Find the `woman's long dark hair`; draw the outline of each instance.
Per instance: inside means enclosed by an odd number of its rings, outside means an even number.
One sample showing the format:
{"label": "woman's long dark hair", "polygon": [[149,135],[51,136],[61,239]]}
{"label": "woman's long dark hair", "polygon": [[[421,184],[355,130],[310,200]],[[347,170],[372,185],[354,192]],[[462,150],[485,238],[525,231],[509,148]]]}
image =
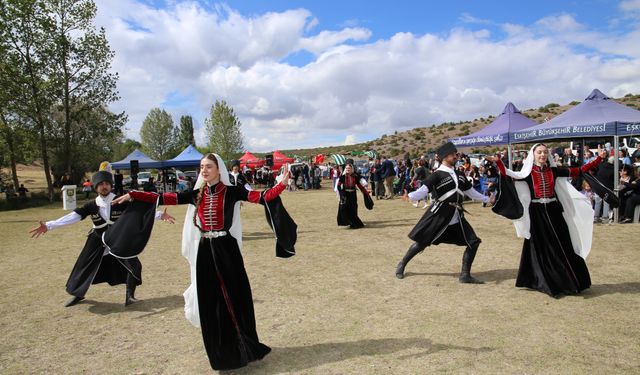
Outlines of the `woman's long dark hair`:
{"label": "woman's long dark hair", "polygon": [[[194,214],[193,220],[194,224],[198,229],[202,230],[202,228],[198,225],[197,220],[198,214],[198,210],[202,201],[204,194],[205,189],[209,188],[208,187],[205,182],[205,184],[199,188],[199,190],[196,201],[196,208]],[[200,160],[208,159],[212,161],[213,161],[217,168],[218,167],[219,167],[217,159],[213,153],[210,153],[206,155]]]}

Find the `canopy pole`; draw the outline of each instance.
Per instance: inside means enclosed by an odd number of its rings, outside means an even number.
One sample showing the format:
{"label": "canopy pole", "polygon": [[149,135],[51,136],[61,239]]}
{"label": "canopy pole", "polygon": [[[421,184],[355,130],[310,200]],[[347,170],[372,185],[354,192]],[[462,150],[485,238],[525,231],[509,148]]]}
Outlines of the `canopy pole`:
{"label": "canopy pole", "polygon": [[508,167],[509,169],[513,168],[513,163],[512,146],[509,142],[508,147],[508,161],[509,165]]}
{"label": "canopy pole", "polygon": [[[616,135],[614,135],[613,158],[614,156],[614,191],[616,195],[619,199],[619,162],[618,157],[619,141],[619,137]],[[619,208],[615,208],[613,211],[613,222],[618,224],[619,212]]]}

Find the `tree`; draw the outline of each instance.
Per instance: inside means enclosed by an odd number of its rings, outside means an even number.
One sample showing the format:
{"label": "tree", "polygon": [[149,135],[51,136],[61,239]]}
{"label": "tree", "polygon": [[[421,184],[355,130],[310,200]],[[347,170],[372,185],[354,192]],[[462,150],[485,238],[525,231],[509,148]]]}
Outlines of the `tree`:
{"label": "tree", "polygon": [[54,200],[53,184],[50,173],[48,142],[48,135],[51,128],[49,113],[54,95],[53,86],[50,79],[50,64],[47,51],[51,49],[51,39],[52,29],[45,4],[41,1],[35,0],[0,1],[0,82],[4,99],[0,100],[2,111],[5,115],[15,116],[19,125],[28,126],[28,130],[37,136],[46,180],[49,199]]}
{"label": "tree", "polygon": [[174,141],[175,131],[173,121],[171,117],[166,111],[159,108],[153,108],[146,117],[140,131],[140,135],[143,147],[148,156],[157,160],[164,160],[169,158],[174,150]]}
{"label": "tree", "polygon": [[[62,146],[58,152],[60,164],[65,173],[84,174],[84,170],[75,171],[74,164],[78,160],[78,154],[83,152],[82,148],[86,148],[87,143],[78,143],[75,132],[86,132],[86,126],[94,125],[81,122],[92,116],[89,112],[100,113],[93,111],[119,99],[116,85],[119,74],[110,72],[111,62],[115,55],[109,46],[103,28],[96,30],[92,23],[97,11],[93,0],[45,0],[53,32],[51,36],[53,43],[48,51],[53,67],[51,78],[56,88],[56,110],[64,115],[57,118],[60,130],[58,144]],[[124,124],[126,119],[124,113],[106,116],[112,120],[108,123],[109,127],[105,132],[118,131]]]}
{"label": "tree", "polygon": [[136,149],[142,149],[142,144],[138,141],[126,138],[122,141],[118,142],[114,148],[113,161],[118,161],[123,159]]}
{"label": "tree", "polygon": [[241,132],[241,124],[231,107],[229,107],[225,101],[217,101],[211,108],[210,113],[211,118],[205,119],[206,130],[210,148],[214,152],[220,155],[225,160],[229,160],[235,154],[240,153],[244,150],[243,139]]}
{"label": "tree", "polygon": [[180,152],[189,145],[193,145],[195,147],[194,129],[193,124],[193,120],[191,116],[185,115],[187,116],[181,116],[180,121],[179,134],[177,142],[177,148]]}

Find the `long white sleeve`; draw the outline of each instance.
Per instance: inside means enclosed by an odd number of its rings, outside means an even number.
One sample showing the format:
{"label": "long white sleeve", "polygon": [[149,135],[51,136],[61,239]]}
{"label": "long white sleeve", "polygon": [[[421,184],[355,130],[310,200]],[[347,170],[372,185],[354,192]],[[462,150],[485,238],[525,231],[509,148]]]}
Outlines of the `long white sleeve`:
{"label": "long white sleeve", "polygon": [[426,200],[429,190],[427,186],[423,184],[420,188],[408,194],[409,199],[413,201]]}
{"label": "long white sleeve", "polygon": [[76,223],[82,220],[81,215],[73,211],[58,219],[46,222],[45,225],[49,231],[60,227]]}
{"label": "long white sleeve", "polygon": [[472,188],[465,191],[464,190],[465,195],[466,195],[470,198],[477,201],[485,202],[485,203],[489,201],[489,196],[486,196],[480,193],[476,190]]}

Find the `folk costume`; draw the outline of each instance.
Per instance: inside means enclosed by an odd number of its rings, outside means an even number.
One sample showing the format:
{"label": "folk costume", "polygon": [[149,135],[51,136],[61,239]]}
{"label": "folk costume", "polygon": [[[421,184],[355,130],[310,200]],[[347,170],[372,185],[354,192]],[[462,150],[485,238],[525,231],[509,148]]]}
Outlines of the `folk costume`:
{"label": "folk costume", "polygon": [[[112,193],[105,197],[98,195],[95,200],[89,202],[70,213],[56,220],[46,222],[47,231],[78,222],[90,216],[93,223],[93,227],[67,281],[66,290],[72,297],[65,306],[72,306],[84,299],[90,285],[106,282],[110,285],[126,284],[125,306],[136,301],[134,294],[136,287],[142,283],[142,265],[137,256],[144,248],[150,235],[154,219],[160,219],[161,212],[155,212],[157,195],[152,193],[130,192],[133,202],[126,202],[116,205],[111,204],[116,195]],[[99,171],[91,177],[94,189],[102,182],[108,181],[113,185],[112,173],[105,171]]]}
{"label": "folk costume", "polygon": [[[246,177],[241,171],[235,172],[233,170],[229,173],[230,179],[230,183],[235,186],[244,186],[246,190],[250,191],[254,190],[248,182]],[[240,164],[238,160],[232,160],[231,165],[232,170],[234,166],[240,166]]]}
{"label": "folk costume", "polygon": [[534,164],[534,151],[538,144],[532,147],[519,172],[515,172],[505,168],[501,161],[497,162],[500,173],[514,179],[519,201],[525,211],[521,218],[514,220],[517,236],[524,238],[521,259],[515,286],[534,289],[555,297],[564,294],[576,294],[591,286],[590,276],[585,261],[591,247],[594,211],[589,200],[572,186],[567,177],[575,177],[596,167],[601,161],[600,156],[582,167],[568,168],[557,167],[553,158],[548,158],[547,164],[541,166]]}
{"label": "folk costume", "polygon": [[[470,269],[481,241],[465,218],[462,205],[465,195],[472,199],[487,202],[489,198],[476,191],[463,173],[447,166],[442,163],[436,170],[423,181],[423,185],[417,190],[409,194],[409,198],[414,201],[426,199],[428,192],[432,193],[432,203],[410,233],[408,237],[415,241],[396,268],[396,277],[403,279],[406,265],[413,257],[424,250],[427,246],[445,243],[466,246],[462,261],[462,267],[459,279],[460,283],[483,283],[470,275]],[[437,154],[441,159],[458,151],[452,143],[448,142],[438,149]]]}
{"label": "folk costume", "polygon": [[[348,226],[352,229],[357,229],[365,226],[358,216],[358,205],[357,203],[356,188],[362,192],[366,208],[370,210],[373,208],[373,202],[366,188],[367,184],[366,180],[356,172],[349,174],[343,173],[338,179],[336,183],[336,189],[339,195],[339,204],[337,216],[337,222],[338,226]],[[353,163],[350,159],[346,162],[353,167]]]}
{"label": "folk costume", "polygon": [[215,154],[220,174],[220,182],[210,186],[205,184],[201,175],[196,183],[196,190],[179,193],[163,193],[160,204],[189,204],[184,224],[182,242],[182,254],[188,259],[191,269],[191,286],[184,292],[186,317],[196,327],[201,327],[204,344],[212,369],[225,370],[243,367],[250,362],[262,359],[271,349],[260,342],[257,333],[251,289],[241,254],[242,232],[239,209],[241,201],[263,204],[277,240],[276,256],[289,257],[295,254],[296,226],[287,213],[278,197],[285,187],[282,182],[262,192],[248,191],[241,185],[235,186],[229,181],[229,174],[221,158]]}

